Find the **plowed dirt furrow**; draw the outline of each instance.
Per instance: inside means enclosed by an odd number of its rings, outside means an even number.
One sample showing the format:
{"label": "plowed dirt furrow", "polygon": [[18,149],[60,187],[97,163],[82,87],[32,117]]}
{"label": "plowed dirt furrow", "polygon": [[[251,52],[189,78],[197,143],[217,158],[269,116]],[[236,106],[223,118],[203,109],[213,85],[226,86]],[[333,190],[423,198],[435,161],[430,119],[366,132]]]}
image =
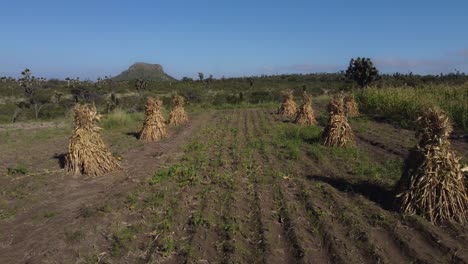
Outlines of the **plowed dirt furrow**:
{"label": "plowed dirt furrow", "polygon": [[384,240],[383,242],[390,242],[398,246],[399,250],[415,262],[424,263],[430,263],[436,260],[442,263],[449,261],[452,257],[442,251],[440,247],[435,245],[425,238],[420,232],[410,225],[399,216],[392,212],[387,211],[370,201],[361,196],[352,197],[356,204],[360,204],[360,211],[363,218],[366,219],[369,224],[384,234],[383,239],[389,238],[393,238],[389,241]]}
{"label": "plowed dirt furrow", "polygon": [[[414,244],[406,241],[410,236],[409,234],[405,235],[409,231],[403,231],[395,232],[395,230],[387,230],[383,231],[381,230],[370,237],[375,241],[372,242],[374,249],[368,248],[369,252],[375,251],[382,252],[380,255],[388,255],[384,258],[388,261],[400,258],[405,259],[412,259],[421,262],[430,263],[430,259],[438,259],[443,262],[451,259],[445,256],[448,252],[441,251],[439,247],[434,245],[428,240],[421,236],[421,233],[415,232],[412,237]],[[341,204],[352,205],[357,208],[365,206],[362,202],[354,201],[347,199],[347,201]],[[386,248],[383,246],[389,243],[389,242],[384,240],[390,236],[394,238],[394,242],[390,242],[392,245],[389,252],[385,252]],[[392,258],[391,257],[395,256],[395,244],[399,246],[403,252],[403,254],[398,254],[398,257]],[[338,194],[341,192],[332,186],[327,184],[329,189],[334,193]],[[308,164],[314,163],[318,166],[321,166],[314,161],[316,160],[306,159]],[[359,219],[359,211],[351,219],[356,219],[362,223]],[[346,212],[353,212],[345,206],[341,211]],[[333,171],[333,170],[325,167],[323,171]],[[351,197],[348,195],[343,193],[342,197]],[[374,205],[372,210],[383,210],[380,208],[376,209]],[[365,203],[365,205],[374,204],[370,201],[369,203]],[[396,225],[398,225],[398,220],[394,220]],[[456,251],[452,250],[451,254],[455,254]],[[418,250],[413,249],[415,246]],[[307,155],[303,155],[303,157],[307,157]],[[425,249],[430,248],[430,251]],[[390,215],[389,215],[389,217],[395,217]],[[365,239],[369,240],[369,237]]]}
{"label": "plowed dirt furrow", "polygon": [[[176,207],[165,206],[172,210],[166,211],[172,215],[163,216],[159,217],[168,223],[162,229],[158,226],[154,226],[154,230],[147,243],[147,251],[144,260],[147,263],[157,262],[174,263],[186,262],[191,256],[191,251],[188,245],[193,236],[194,231],[193,227],[195,219],[198,215],[199,209],[207,206],[203,199],[207,193],[205,187],[207,183],[206,176],[202,173],[207,173],[206,168],[209,168],[208,160],[204,151],[194,152],[189,150],[185,152],[184,159],[180,165],[181,167],[192,166],[198,170],[194,184],[186,184],[181,182],[177,182],[168,187],[170,189],[165,191],[166,194],[176,195]],[[192,145],[210,147],[210,143],[203,134],[214,135],[214,130],[209,128],[202,129],[202,134],[196,134],[188,146]],[[174,249],[168,249],[165,243],[172,243],[173,240],[174,245]],[[211,120],[214,123],[219,122],[219,117]],[[183,162],[185,161],[191,160],[189,165]]]}
{"label": "plowed dirt furrow", "polygon": [[247,135],[239,133],[246,124],[244,120],[249,119],[249,115],[244,115],[238,110],[234,112],[233,116],[237,121],[237,126],[229,128],[231,135],[229,136],[228,155],[230,173],[232,174],[232,179],[226,179],[228,183],[232,185],[232,187],[227,194],[231,196],[231,201],[226,204],[224,232],[235,253],[231,257],[228,262],[241,263],[248,263],[253,262],[254,255],[251,249],[253,246],[253,233],[250,225],[251,221],[252,201],[248,191],[249,180],[247,168],[244,166],[245,156],[244,149]]}
{"label": "plowed dirt furrow", "polygon": [[288,239],[287,235],[280,220],[280,214],[277,203],[275,199],[275,194],[274,190],[275,182],[274,178],[265,171],[265,164],[263,164],[260,153],[264,148],[262,139],[263,133],[259,132],[258,127],[259,120],[256,119],[255,114],[255,110],[251,110],[250,113],[251,119],[248,123],[248,135],[247,142],[252,156],[251,157],[252,167],[256,167],[257,172],[254,179],[258,182],[257,186],[261,210],[261,217],[266,234],[264,237],[265,241],[263,243],[265,246],[265,257],[264,259],[266,263],[290,263],[295,261],[294,251],[292,251],[293,247]]}
{"label": "plowed dirt furrow", "polygon": [[[265,169],[266,173],[270,174],[276,189],[277,202],[280,206],[280,214],[282,209],[285,215],[283,226],[290,241],[296,261],[301,261],[307,263],[319,262],[324,263],[332,261],[321,239],[307,220],[307,215],[300,204],[297,200],[297,195],[285,179],[289,174],[285,166],[281,166],[279,162],[272,151],[271,144],[272,144],[269,126],[273,118],[269,111],[261,110],[255,110],[257,122],[255,130],[262,142],[259,155],[267,166]],[[278,175],[278,172],[282,172],[282,174]]]}
{"label": "plowed dirt furrow", "polygon": [[[301,178],[305,176],[301,170],[304,166],[293,166],[295,167],[291,172],[292,182],[287,185],[297,197],[301,197],[299,200],[302,204],[305,211],[307,212],[310,225],[314,227],[315,231],[320,234],[334,262],[348,263],[346,262],[361,263],[365,262],[370,263],[377,261],[383,262],[385,259],[378,251],[367,238],[364,242],[352,238],[348,238],[350,235],[347,230],[357,228],[341,221],[337,221],[343,217],[331,216],[326,220],[322,219],[326,217],[317,211],[321,211],[325,208],[335,208],[337,212],[341,212],[336,204],[330,204],[330,201],[320,200],[315,195],[318,190],[313,186],[308,186],[307,189],[299,189],[296,185],[301,182]],[[354,230],[355,233],[368,235],[363,232],[362,226],[360,230]],[[360,243],[361,247],[354,247],[354,243]],[[307,193],[314,193],[314,199]],[[313,209],[317,206],[315,203],[319,203],[318,210]],[[373,251],[373,254],[368,254],[369,249]],[[362,244],[365,244],[364,249],[362,249]],[[319,220],[319,213],[321,217]],[[346,236],[340,235],[345,234]],[[303,184],[298,185],[303,186]]]}
{"label": "plowed dirt furrow", "polygon": [[308,217],[309,224],[313,229],[317,235],[321,237],[324,246],[327,250],[331,260],[331,263],[359,263],[360,257],[353,254],[351,247],[343,237],[335,235],[337,230],[334,226],[332,220],[328,218],[328,214],[323,214],[328,209],[320,203],[317,199],[312,199],[310,195],[310,191],[305,189],[303,185],[299,185],[300,194],[299,195],[301,204],[306,212]]}
{"label": "plowed dirt furrow", "polygon": [[463,245],[467,241],[460,240],[456,237],[452,237],[444,232],[439,227],[429,224],[423,220],[416,216],[411,216],[407,218],[408,223],[419,232],[424,235],[427,240],[431,242],[432,246],[439,248],[442,252],[446,254],[451,255],[451,261],[456,262],[462,263],[463,262],[468,263],[468,250],[465,249]]}
{"label": "plowed dirt furrow", "polygon": [[[279,198],[278,189],[274,190],[277,185],[275,177],[271,174],[271,170],[267,168],[269,164],[262,161],[265,149],[264,133],[259,128],[258,110],[250,110],[251,114],[251,120],[249,123],[248,135],[249,133],[248,143],[251,148],[253,166],[257,168],[258,173],[256,176],[257,180],[260,185],[258,189],[262,209],[261,212],[262,220],[266,233],[265,237],[266,253],[265,259],[266,263],[284,263],[301,262],[303,257],[303,251],[302,247],[297,240],[297,236],[292,223],[284,200],[281,193]],[[283,222],[287,219],[287,223]]]}
{"label": "plowed dirt furrow", "polygon": [[[221,244],[218,242],[224,239],[218,229],[221,221],[221,201],[219,195],[220,182],[218,174],[224,173],[223,168],[227,154],[226,141],[224,140],[228,134],[227,125],[234,125],[234,119],[226,120],[224,115],[220,115],[219,119],[212,125],[214,134],[203,136],[211,142],[208,147],[209,159],[210,161],[208,167],[209,169],[206,176],[207,180],[205,187],[203,198],[203,204],[196,216],[196,228],[192,233],[192,237],[190,240],[191,255],[186,262],[201,261],[211,261],[215,259],[219,261],[223,260],[225,256],[224,252],[220,248]],[[218,129],[223,126],[226,129]]]}
{"label": "plowed dirt furrow", "polygon": [[[363,254],[367,254],[367,256],[371,262],[380,263],[405,263],[411,260],[403,254],[399,253],[395,254],[395,251],[391,244],[385,241],[379,240],[382,238],[366,221],[360,214],[359,206],[349,199],[347,194],[340,193],[339,191],[326,184],[321,186],[322,191],[321,193],[327,201],[331,203],[342,225],[347,226],[349,231],[348,235],[359,244]],[[390,252],[386,250],[390,248]]]}
{"label": "plowed dirt furrow", "polygon": [[[364,238],[367,242],[361,246],[363,248],[362,252],[366,252],[372,257],[374,261],[380,261],[386,263],[397,263],[401,261],[408,261],[412,259],[418,262],[427,262],[431,259],[437,259],[442,262],[451,261],[460,261],[459,257],[446,258],[442,245],[442,251],[436,247],[428,240],[421,236],[421,232],[414,235],[417,246],[412,247],[411,243],[405,243],[403,237],[395,238],[393,231],[383,229],[367,231],[369,224],[361,217],[358,210],[354,214],[349,205],[352,205],[358,208],[359,204],[354,201],[350,200],[348,195],[344,193],[342,196],[346,198],[341,202],[336,202],[342,210],[336,210],[346,212],[353,221],[357,227],[354,231],[362,232],[364,229],[366,232]],[[307,164],[314,164],[318,167],[324,166],[311,159],[307,160]],[[313,174],[319,175],[321,171],[336,171],[333,169],[329,170],[326,166]],[[335,196],[342,192],[329,185]],[[303,168],[309,166],[305,164],[303,165],[297,165],[294,167]],[[313,185],[309,187],[312,193],[314,193]],[[455,251],[445,252],[450,253],[455,256]],[[421,247],[430,248],[430,250],[421,249]],[[394,238],[389,241],[385,241],[390,237]],[[406,244],[406,249],[400,249],[401,246],[405,247]],[[340,233],[336,230],[331,233]],[[367,151],[372,151],[372,149],[364,149]],[[430,252],[437,252],[431,255]],[[308,156],[303,153],[303,157]],[[459,253],[457,255],[463,255]]]}

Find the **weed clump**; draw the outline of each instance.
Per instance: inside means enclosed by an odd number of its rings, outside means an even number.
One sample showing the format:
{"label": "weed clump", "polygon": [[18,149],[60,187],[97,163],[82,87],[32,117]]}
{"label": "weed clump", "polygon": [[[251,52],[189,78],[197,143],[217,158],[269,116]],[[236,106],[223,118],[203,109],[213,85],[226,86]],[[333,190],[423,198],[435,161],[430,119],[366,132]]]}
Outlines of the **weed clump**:
{"label": "weed clump", "polygon": [[360,114],[357,103],[356,102],[353,95],[345,95],[343,101],[344,99],[344,102],[345,112],[348,117],[356,117],[360,116]]}
{"label": "weed clump", "polygon": [[417,214],[422,216],[434,223],[439,224],[451,221],[457,222],[463,224],[468,222],[468,197],[464,179],[459,162],[460,159],[452,149],[448,139],[449,135],[452,131],[452,125],[447,115],[437,108],[433,107],[424,110],[416,122],[422,127],[418,133],[420,140],[418,144],[410,153],[405,163],[405,168],[402,176],[397,185],[396,190],[397,193],[396,202],[398,208],[402,213],[409,214]]}
{"label": "weed clump", "polygon": [[294,100],[292,91],[289,90],[282,93],[282,94],[284,98],[282,103],[279,109],[278,110],[278,114],[286,117],[290,117],[296,114],[297,110],[297,108],[296,104]]}
{"label": "weed clump", "polygon": [[170,125],[175,125],[175,126],[186,123],[188,121],[188,117],[186,111],[185,113],[184,105],[185,101],[184,97],[177,95],[175,95],[172,100],[173,107],[171,111],[169,116],[168,123]]}
{"label": "weed clump", "polygon": [[77,104],[73,109],[75,117],[73,133],[69,141],[68,152],[65,158],[65,168],[70,172],[77,174],[81,173],[86,175],[97,176],[110,172],[120,167],[116,159],[108,149],[102,139],[99,132],[101,128],[96,126],[95,122],[99,121],[101,116],[98,114],[95,106]]}
{"label": "weed clump", "polygon": [[25,166],[19,165],[13,168],[7,168],[7,175],[11,175],[22,174],[24,175],[28,173],[28,169]]}
{"label": "weed clump", "polygon": [[162,105],[162,101],[158,98],[149,97],[145,106],[145,118],[139,139],[150,142],[159,140],[167,135],[166,126],[164,118],[161,112]]}
{"label": "weed clump", "polygon": [[311,102],[312,104],[312,96],[310,95],[305,91],[304,90],[302,97],[303,97],[303,101],[302,105],[298,109],[294,123],[301,125],[313,125],[317,124],[312,107]]}
{"label": "weed clump", "polygon": [[343,96],[339,95],[332,100],[328,105],[329,117],[328,123],[324,130],[322,136],[324,146],[331,146],[346,147],[355,144],[354,134],[348,122],[346,115]]}

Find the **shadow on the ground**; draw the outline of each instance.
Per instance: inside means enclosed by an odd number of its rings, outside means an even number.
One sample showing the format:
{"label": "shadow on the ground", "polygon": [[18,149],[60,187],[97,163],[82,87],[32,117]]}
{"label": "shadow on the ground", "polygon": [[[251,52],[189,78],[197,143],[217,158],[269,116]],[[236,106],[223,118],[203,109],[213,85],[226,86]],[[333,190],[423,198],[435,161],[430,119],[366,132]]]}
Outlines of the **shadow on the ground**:
{"label": "shadow on the ground", "polygon": [[306,176],[307,180],[324,182],[343,192],[348,192],[353,193],[360,194],[364,196],[370,200],[380,205],[385,210],[393,211],[394,192],[383,187],[366,181],[356,182],[358,183],[352,183],[340,178],[335,178],[323,176],[315,175],[310,175]]}
{"label": "shadow on the ground", "polygon": [[53,157],[55,160],[56,158],[58,162],[61,169],[64,169],[65,167],[65,163],[66,153],[57,154],[57,152]]}
{"label": "shadow on the ground", "polygon": [[318,123],[318,125],[322,127],[326,127],[328,124],[328,115],[322,115],[317,117],[316,118],[316,119]]}
{"label": "shadow on the ground", "polygon": [[294,121],[289,119],[286,119],[281,121],[284,123],[294,123]]}
{"label": "shadow on the ground", "polygon": [[303,139],[304,141],[305,142],[309,144],[313,144],[322,143],[322,134],[319,134],[321,135],[315,137],[311,137]]}
{"label": "shadow on the ground", "polygon": [[130,132],[126,133],[127,136],[134,137],[137,139],[139,139],[140,135],[140,132]]}

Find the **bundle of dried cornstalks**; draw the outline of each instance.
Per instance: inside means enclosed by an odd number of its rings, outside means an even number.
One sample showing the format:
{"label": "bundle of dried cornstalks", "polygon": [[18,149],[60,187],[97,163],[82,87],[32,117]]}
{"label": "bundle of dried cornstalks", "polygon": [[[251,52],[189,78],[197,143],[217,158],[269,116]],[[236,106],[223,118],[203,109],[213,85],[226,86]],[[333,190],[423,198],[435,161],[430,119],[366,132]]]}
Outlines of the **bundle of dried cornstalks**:
{"label": "bundle of dried cornstalks", "polygon": [[327,126],[325,128],[322,135],[323,143],[326,146],[333,146],[346,147],[355,144],[354,134],[349,124],[345,114],[344,103],[343,96],[339,95],[330,102],[328,106],[328,110],[330,115]]}
{"label": "bundle of dried cornstalks", "polygon": [[145,106],[145,118],[142,129],[140,133],[140,140],[149,141],[156,141],[166,136],[167,135],[166,128],[166,124],[161,112],[162,105],[162,101],[158,98],[149,97]]}
{"label": "bundle of dried cornstalks", "polygon": [[282,103],[279,109],[278,110],[278,114],[283,116],[288,117],[292,116],[296,114],[297,108],[296,104],[293,98],[293,94],[292,91],[289,90],[282,93],[282,94],[284,98]]}
{"label": "bundle of dried cornstalks", "polygon": [[302,125],[313,125],[317,124],[312,107],[311,102],[312,104],[312,97],[305,90],[303,93],[303,101],[302,105],[298,109],[294,123]]}
{"label": "bundle of dried cornstalks", "polygon": [[108,149],[101,138],[99,132],[100,128],[95,125],[95,121],[99,121],[100,117],[97,113],[95,106],[77,104],[73,109],[75,117],[73,133],[69,141],[68,152],[65,159],[65,168],[69,171],[75,174],[81,173],[86,175],[97,176],[110,172],[120,167],[116,159]]}
{"label": "bundle of dried cornstalks", "polygon": [[176,125],[176,126],[187,122],[188,121],[188,117],[184,109],[184,97],[177,95],[175,95],[172,100],[173,107],[169,116],[168,123],[170,125]]}
{"label": "bundle of dried cornstalks", "polygon": [[345,95],[343,101],[344,99],[344,104],[346,115],[349,117],[358,117],[360,114],[357,104],[354,98],[354,96],[350,95]]}
{"label": "bundle of dried cornstalks", "polygon": [[437,108],[433,107],[424,110],[417,121],[422,129],[418,134],[420,138],[418,145],[411,151],[405,163],[405,168],[402,176],[396,188],[397,195],[396,200],[398,208],[402,213],[409,214],[417,214],[422,216],[434,223],[441,224],[451,221],[463,224],[468,222],[468,196],[465,184],[465,180],[460,167],[459,160],[460,159],[452,149],[448,139],[449,135],[452,131],[452,126],[447,115]]}
{"label": "bundle of dried cornstalks", "polygon": [[461,168],[462,173],[467,174],[467,178],[468,176],[468,166],[464,166],[466,167]]}

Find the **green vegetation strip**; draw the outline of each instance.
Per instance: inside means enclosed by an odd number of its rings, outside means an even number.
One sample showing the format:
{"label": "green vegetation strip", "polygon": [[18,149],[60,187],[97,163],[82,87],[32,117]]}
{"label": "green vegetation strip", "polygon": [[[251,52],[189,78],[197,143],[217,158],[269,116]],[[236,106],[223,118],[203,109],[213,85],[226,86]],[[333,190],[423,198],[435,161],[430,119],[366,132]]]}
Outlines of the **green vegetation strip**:
{"label": "green vegetation strip", "polygon": [[432,86],[416,88],[405,87],[378,89],[380,88],[372,88],[360,90],[356,94],[356,98],[362,111],[369,113],[380,115],[398,123],[404,127],[414,127],[414,122],[423,108],[432,105],[437,105],[446,112],[458,128],[468,132],[468,85],[458,86],[441,86]]}

